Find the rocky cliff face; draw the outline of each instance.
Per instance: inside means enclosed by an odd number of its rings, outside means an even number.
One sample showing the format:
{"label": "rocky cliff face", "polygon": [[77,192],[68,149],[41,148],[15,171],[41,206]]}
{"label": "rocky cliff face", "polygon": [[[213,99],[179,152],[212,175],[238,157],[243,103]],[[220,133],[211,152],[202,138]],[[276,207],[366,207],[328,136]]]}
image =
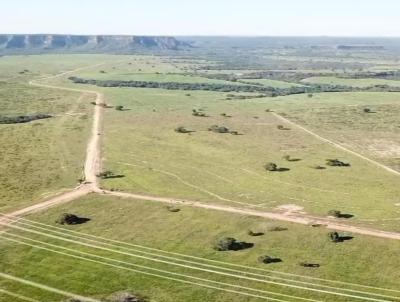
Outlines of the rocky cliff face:
{"label": "rocky cliff face", "polygon": [[111,52],[115,52],[128,53],[133,51],[146,49],[153,50],[176,50],[184,48],[191,46],[184,42],[179,41],[172,37],[140,36],[118,36],[96,35],[59,35],[45,34],[23,35],[17,34],[13,35],[3,34],[0,37],[0,52],[6,53],[21,52]]}

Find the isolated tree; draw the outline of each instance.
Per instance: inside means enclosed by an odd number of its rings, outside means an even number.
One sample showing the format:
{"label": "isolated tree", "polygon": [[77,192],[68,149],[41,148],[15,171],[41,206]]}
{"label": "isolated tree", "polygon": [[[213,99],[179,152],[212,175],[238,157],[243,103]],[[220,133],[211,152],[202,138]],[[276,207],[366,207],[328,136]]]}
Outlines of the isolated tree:
{"label": "isolated tree", "polygon": [[258,259],[258,261],[263,263],[266,264],[282,262],[283,261],[279,258],[276,258],[266,255],[262,256],[261,255]]}
{"label": "isolated tree", "polygon": [[178,126],[180,127],[177,127],[174,131],[178,133],[188,133],[193,132],[189,130],[182,126]]}
{"label": "isolated tree", "polygon": [[276,171],[278,170],[278,166],[275,163],[269,162],[265,164],[264,167],[267,171]]}
{"label": "isolated tree", "polygon": [[115,108],[116,110],[121,111],[124,109],[124,106],[120,105],[117,105]]}
{"label": "isolated tree", "polygon": [[326,164],[330,166],[341,167],[347,167],[351,165],[349,163],[345,163],[337,159],[327,159],[326,162]]}
{"label": "isolated tree", "polygon": [[291,129],[283,126],[284,125],[279,125],[278,124],[277,129],[282,130],[289,130]]}
{"label": "isolated tree", "polygon": [[333,217],[340,218],[342,214],[341,211],[335,210],[330,210],[329,212],[328,210],[328,215]]}
{"label": "isolated tree", "polygon": [[106,179],[111,177],[115,175],[114,174],[112,171],[107,170],[102,172],[101,172],[98,174],[96,176],[103,179]]}
{"label": "isolated tree", "polygon": [[371,109],[369,108],[364,108],[363,111],[365,113],[371,113]]}
{"label": "isolated tree", "polygon": [[339,236],[338,232],[330,232],[328,235],[331,241],[336,243],[339,242],[340,242],[340,234]]}
{"label": "isolated tree", "polygon": [[68,225],[78,224],[80,222],[80,218],[76,215],[69,213],[64,213],[60,215],[60,216],[56,221],[56,223],[63,225],[65,224]]}
{"label": "isolated tree", "polygon": [[257,231],[255,232],[251,230],[248,230],[247,234],[250,236],[256,236],[254,237],[259,236],[265,235],[264,234],[264,232],[257,232]]}
{"label": "isolated tree", "polygon": [[225,237],[218,240],[214,243],[213,248],[218,251],[236,251],[251,247],[254,245],[251,243],[242,242],[238,241],[234,238],[229,237]]}
{"label": "isolated tree", "polygon": [[218,133],[230,133],[229,128],[222,126],[214,125],[207,129],[210,131]]}

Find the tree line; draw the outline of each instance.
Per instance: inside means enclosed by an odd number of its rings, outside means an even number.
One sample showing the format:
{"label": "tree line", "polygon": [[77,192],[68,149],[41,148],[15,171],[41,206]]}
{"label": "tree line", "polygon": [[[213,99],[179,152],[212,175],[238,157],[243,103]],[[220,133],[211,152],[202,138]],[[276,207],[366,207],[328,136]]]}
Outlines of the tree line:
{"label": "tree line", "polygon": [[367,87],[355,87],[339,85],[321,84],[314,84],[305,86],[282,88],[254,85],[219,84],[213,83],[192,83],[170,82],[138,81],[101,80],[90,79],[86,79],[75,77],[69,77],[70,80],[77,84],[88,84],[103,87],[120,87],[143,88],[149,88],[173,90],[194,90],[209,91],[226,92],[249,93],[261,93],[268,97],[282,96],[296,94],[328,92],[358,92],[362,91],[381,92],[400,92],[400,87],[391,87],[387,85],[374,85]]}

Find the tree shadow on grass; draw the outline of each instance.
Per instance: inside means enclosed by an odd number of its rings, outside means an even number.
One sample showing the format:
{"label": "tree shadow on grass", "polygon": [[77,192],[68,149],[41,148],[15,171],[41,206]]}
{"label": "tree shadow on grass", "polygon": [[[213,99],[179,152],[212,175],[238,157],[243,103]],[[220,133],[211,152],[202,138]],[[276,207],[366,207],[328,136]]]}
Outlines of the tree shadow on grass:
{"label": "tree shadow on grass", "polygon": [[338,215],[338,218],[349,219],[355,216],[351,214],[349,214],[342,213]]}
{"label": "tree shadow on grass", "polygon": [[108,176],[105,178],[103,179],[109,179],[124,178],[125,176],[126,175],[119,174],[117,175],[112,175]]}

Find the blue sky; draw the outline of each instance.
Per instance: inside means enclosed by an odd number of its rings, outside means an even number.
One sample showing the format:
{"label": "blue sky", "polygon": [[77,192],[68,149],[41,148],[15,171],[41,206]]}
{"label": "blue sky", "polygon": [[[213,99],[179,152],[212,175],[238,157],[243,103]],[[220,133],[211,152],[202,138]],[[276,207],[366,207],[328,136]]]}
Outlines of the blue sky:
{"label": "blue sky", "polygon": [[249,35],[253,36],[268,35],[276,36],[283,35],[373,36],[400,36],[400,0],[394,0],[239,0],[92,0],[0,0],[0,33],[60,33],[83,34],[132,34],[155,35]]}

